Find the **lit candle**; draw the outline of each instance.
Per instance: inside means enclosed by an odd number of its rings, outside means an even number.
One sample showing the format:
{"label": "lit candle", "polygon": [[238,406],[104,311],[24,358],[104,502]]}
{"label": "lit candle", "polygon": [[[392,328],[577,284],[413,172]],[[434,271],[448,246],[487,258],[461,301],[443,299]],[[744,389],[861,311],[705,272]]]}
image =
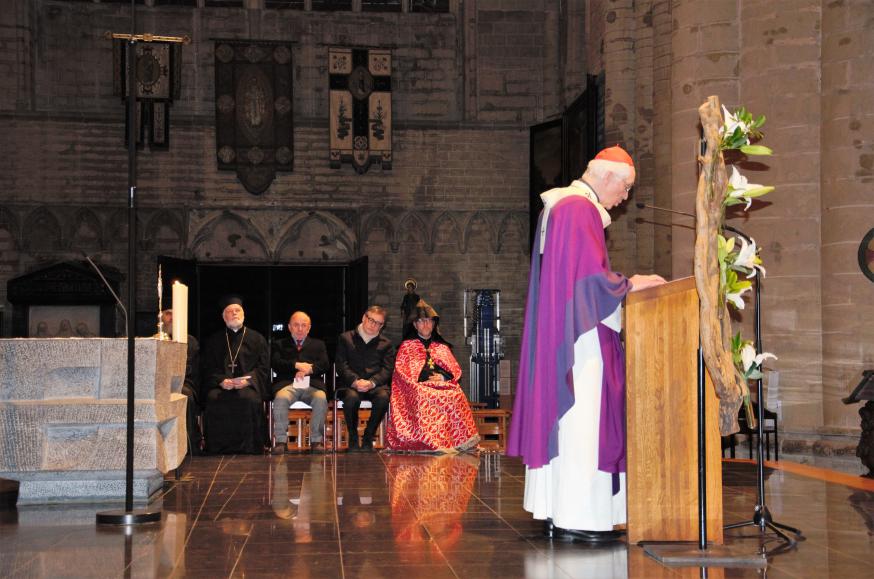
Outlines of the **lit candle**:
{"label": "lit candle", "polygon": [[172,288],[173,318],[172,325],[172,335],[174,340],[181,343],[187,343],[188,309],[188,287],[178,281],[174,281]]}

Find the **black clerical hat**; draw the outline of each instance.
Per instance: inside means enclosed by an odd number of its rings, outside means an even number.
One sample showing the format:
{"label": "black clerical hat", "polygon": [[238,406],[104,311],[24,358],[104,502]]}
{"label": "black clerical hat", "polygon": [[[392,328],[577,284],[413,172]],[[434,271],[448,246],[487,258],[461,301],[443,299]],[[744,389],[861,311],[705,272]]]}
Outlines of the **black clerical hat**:
{"label": "black clerical hat", "polygon": [[243,304],[242,297],[238,295],[234,294],[229,294],[224,296],[220,300],[219,305],[222,311],[231,305],[240,305],[242,308]]}

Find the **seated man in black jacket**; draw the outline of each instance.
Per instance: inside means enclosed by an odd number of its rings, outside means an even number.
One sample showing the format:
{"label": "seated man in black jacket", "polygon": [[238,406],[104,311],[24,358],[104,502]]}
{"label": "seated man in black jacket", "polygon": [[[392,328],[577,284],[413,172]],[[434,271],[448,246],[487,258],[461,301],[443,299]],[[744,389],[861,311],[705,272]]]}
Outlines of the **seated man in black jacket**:
{"label": "seated man in black jacket", "polygon": [[380,334],[385,323],[386,311],[380,306],[372,305],[365,312],[358,327],[340,335],[336,355],[336,367],[340,383],[337,396],[343,403],[344,416],[349,434],[349,451],[359,451],[358,429],[358,411],[362,400],[369,400],[372,404],[371,415],[366,426],[361,446],[361,451],[373,451],[373,437],[389,406],[391,379],[394,366],[395,352],[391,342]]}
{"label": "seated man in black jacket", "polygon": [[288,326],[291,336],[278,341],[272,350],[272,369],[277,375],[273,383],[274,401],[273,409],[275,445],[272,454],[283,454],[286,449],[289,406],[298,400],[312,406],[310,426],[311,451],[315,453],[325,453],[323,433],[327,407],[326,387],[323,377],[329,366],[329,362],[325,342],[308,336],[311,326],[311,320],[306,313],[299,311],[292,314]]}

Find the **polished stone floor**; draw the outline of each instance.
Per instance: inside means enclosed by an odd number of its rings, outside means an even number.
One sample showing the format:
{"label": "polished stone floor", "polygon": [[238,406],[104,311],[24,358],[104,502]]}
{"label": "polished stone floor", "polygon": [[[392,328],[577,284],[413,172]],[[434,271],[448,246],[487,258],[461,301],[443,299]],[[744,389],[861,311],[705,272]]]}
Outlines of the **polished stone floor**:
{"label": "polished stone floor", "polygon": [[[168,480],[160,499],[151,505],[163,510],[163,521],[130,530],[96,527],[95,512],[106,506],[23,507],[0,513],[0,577],[170,577],[423,578],[530,577],[535,578],[690,577],[852,578],[874,576],[874,487],[868,479],[848,478],[829,483],[825,477],[783,469],[766,469],[768,504],[776,520],[801,528],[807,538],[795,550],[769,558],[767,569],[731,568],[664,567],[647,556],[640,547],[623,544],[596,548],[577,544],[551,543],[540,537],[541,525],[521,509],[524,475],[519,461],[494,454],[453,457],[404,456],[384,454],[194,457],[177,480]],[[726,522],[750,519],[756,499],[755,469],[749,463],[731,462],[724,465]],[[727,544],[755,557],[763,543],[756,528],[727,532]],[[767,535],[764,548],[777,546]]]}

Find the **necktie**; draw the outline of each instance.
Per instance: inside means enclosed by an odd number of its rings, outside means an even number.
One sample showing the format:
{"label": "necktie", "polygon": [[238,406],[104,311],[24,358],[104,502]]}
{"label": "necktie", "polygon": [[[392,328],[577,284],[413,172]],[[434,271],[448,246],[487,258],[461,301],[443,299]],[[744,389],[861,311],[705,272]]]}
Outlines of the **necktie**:
{"label": "necktie", "polygon": [[302,341],[297,341],[296,339],[296,343],[297,351],[301,351],[302,347]]}

